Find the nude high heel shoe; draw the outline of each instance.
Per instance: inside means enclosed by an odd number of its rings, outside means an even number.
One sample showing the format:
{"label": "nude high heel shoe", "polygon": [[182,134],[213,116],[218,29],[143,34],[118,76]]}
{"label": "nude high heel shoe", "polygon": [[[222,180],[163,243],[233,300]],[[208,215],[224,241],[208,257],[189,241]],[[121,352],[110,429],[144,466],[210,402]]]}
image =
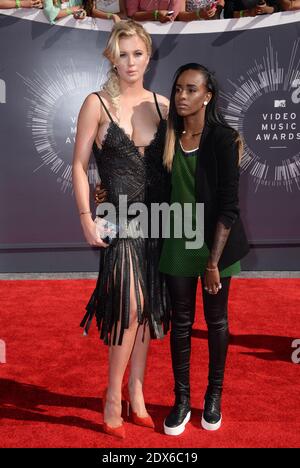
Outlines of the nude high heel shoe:
{"label": "nude high heel shoe", "polygon": [[[124,439],[126,434],[125,433],[125,428],[123,422],[122,423],[122,424],[116,427],[112,427],[107,424],[108,423],[103,422],[103,432],[109,435],[122,439]],[[103,397],[103,415],[104,413],[104,408],[106,404],[107,388],[104,390]]]}

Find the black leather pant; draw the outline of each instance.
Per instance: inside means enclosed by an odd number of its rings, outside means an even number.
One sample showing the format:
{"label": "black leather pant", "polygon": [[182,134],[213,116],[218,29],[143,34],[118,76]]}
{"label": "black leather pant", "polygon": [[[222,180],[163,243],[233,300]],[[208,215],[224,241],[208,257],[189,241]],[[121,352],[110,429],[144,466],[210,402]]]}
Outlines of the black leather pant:
{"label": "black leather pant", "polygon": [[[172,362],[175,384],[175,396],[190,396],[190,369],[191,337],[195,314],[195,307],[198,278],[192,277],[179,277],[166,275],[167,283],[170,295],[172,308],[171,331],[170,337]],[[222,388],[229,337],[227,311],[228,297],[231,277],[221,278],[222,288],[216,295],[212,295],[205,291],[203,279],[201,279],[204,311],[205,318],[208,329],[209,367],[208,383],[210,388]]]}

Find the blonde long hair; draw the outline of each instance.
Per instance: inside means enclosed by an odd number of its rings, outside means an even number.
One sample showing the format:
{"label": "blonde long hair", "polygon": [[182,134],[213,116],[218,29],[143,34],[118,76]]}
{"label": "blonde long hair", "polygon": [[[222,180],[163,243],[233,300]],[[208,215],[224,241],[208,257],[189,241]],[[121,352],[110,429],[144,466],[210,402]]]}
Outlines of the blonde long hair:
{"label": "blonde long hair", "polygon": [[152,51],[152,41],[150,36],[142,25],[130,19],[131,20],[121,21],[115,24],[112,30],[103,54],[111,63],[111,67],[107,74],[107,81],[104,83],[103,88],[109,95],[114,106],[118,109],[118,105],[120,93],[119,77],[116,69],[114,69],[113,64],[120,56],[119,42],[121,38],[137,36],[142,39],[145,44],[147,52],[150,58]]}
{"label": "blonde long hair", "polygon": [[187,70],[195,70],[200,72],[203,76],[205,81],[205,85],[208,91],[212,93],[212,97],[206,108],[205,117],[205,124],[213,126],[222,126],[231,129],[236,143],[238,147],[239,161],[239,165],[241,160],[243,152],[243,141],[241,135],[236,130],[229,126],[223,117],[219,112],[217,108],[218,90],[218,85],[213,73],[209,71],[206,67],[196,63],[189,63],[182,66],[176,71],[171,94],[170,101],[170,107],[168,119],[163,159],[163,163],[167,170],[171,172],[175,150],[176,141],[177,137],[181,134],[184,129],[183,124],[183,118],[177,114],[175,103],[176,84],[180,75]]}

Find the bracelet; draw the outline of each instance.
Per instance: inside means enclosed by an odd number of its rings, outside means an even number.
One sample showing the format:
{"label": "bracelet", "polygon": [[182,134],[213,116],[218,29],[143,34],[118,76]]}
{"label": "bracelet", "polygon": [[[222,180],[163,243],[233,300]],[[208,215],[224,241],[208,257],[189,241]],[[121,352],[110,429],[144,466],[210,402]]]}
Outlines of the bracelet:
{"label": "bracelet", "polygon": [[206,267],[206,271],[212,272],[218,270],[218,267],[213,268],[213,269]]}
{"label": "bracelet", "polygon": [[67,15],[72,15],[73,13],[73,11],[69,8],[67,8],[66,11]]}
{"label": "bracelet", "polygon": [[200,13],[200,9],[197,9],[196,11],[196,15],[198,19],[201,19]]}
{"label": "bracelet", "polygon": [[15,0],[16,8],[18,8],[16,9],[21,8],[21,0]]}
{"label": "bracelet", "polygon": [[81,213],[80,211],[80,216],[86,214],[92,214],[92,212],[90,211],[82,211]]}
{"label": "bracelet", "polygon": [[107,19],[110,20],[112,18],[113,14],[109,12],[107,14]]}
{"label": "bracelet", "polygon": [[240,17],[243,17],[244,15],[244,10],[240,10],[239,14],[240,12]]}
{"label": "bracelet", "polygon": [[157,21],[158,20],[159,10],[154,10],[153,12],[154,20]]}

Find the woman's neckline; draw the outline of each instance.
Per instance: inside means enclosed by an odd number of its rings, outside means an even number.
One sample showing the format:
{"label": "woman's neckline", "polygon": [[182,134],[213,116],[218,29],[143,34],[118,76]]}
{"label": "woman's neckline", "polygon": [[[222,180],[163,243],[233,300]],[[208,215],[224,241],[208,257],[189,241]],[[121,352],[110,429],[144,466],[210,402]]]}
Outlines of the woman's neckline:
{"label": "woman's neckline", "polygon": [[199,149],[199,145],[198,147],[191,150],[188,150],[184,149],[184,148],[180,139],[179,138],[179,143],[181,148],[184,153],[191,153],[196,151]]}
{"label": "woman's neckline", "polygon": [[[118,123],[112,120],[109,123],[107,131],[105,136],[103,140],[102,141],[101,147],[100,148],[95,140],[94,139],[94,144],[98,152],[102,152],[105,145],[110,132],[114,125],[117,129],[118,129],[132,146],[133,146],[140,157],[144,157],[144,156],[146,152],[155,142],[158,137],[160,129],[162,123],[167,121],[165,119],[161,119],[158,124],[157,128],[151,140],[148,145],[142,146],[137,146],[131,137],[126,133],[125,129],[121,127]],[[143,147],[145,152],[141,153],[138,148],[142,148]]]}

